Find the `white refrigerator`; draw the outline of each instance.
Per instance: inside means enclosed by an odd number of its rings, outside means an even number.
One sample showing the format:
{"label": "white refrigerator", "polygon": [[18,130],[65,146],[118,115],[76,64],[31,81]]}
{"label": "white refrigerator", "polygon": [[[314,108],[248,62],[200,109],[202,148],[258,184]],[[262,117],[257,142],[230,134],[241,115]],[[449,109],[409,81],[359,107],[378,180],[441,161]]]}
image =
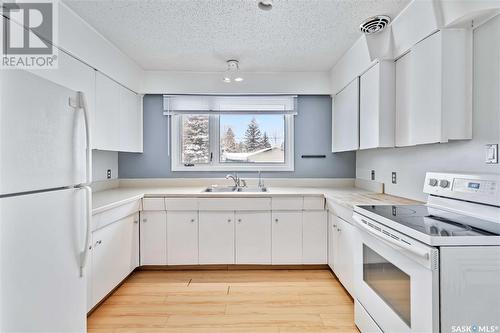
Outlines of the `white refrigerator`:
{"label": "white refrigerator", "polygon": [[0,332],[86,332],[86,282],[85,271],[91,215],[91,191],[88,186],[91,180],[89,121],[84,95],[61,86],[22,70],[1,70],[0,75]]}

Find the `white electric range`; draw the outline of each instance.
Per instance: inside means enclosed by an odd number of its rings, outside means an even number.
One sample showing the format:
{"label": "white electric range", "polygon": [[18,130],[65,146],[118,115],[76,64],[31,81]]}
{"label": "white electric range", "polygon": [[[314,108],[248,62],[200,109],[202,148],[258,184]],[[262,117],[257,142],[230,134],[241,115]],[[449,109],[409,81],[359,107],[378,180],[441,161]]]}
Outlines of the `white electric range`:
{"label": "white electric range", "polygon": [[354,252],[354,279],[356,302],[355,311],[356,323],[362,332],[463,332],[500,332],[500,175],[476,175],[427,173],[423,192],[429,194],[427,203],[420,205],[375,205],[355,207],[353,218],[360,231]]}

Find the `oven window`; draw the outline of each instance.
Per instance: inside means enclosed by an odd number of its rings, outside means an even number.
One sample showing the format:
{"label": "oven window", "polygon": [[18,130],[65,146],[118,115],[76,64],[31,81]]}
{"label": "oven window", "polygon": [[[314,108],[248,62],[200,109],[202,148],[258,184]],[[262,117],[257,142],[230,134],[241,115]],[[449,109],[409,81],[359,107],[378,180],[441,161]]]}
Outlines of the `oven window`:
{"label": "oven window", "polygon": [[384,301],[387,305],[391,307],[406,324],[411,328],[411,310],[410,287],[410,276],[405,273],[377,253],[365,244],[363,244],[363,279]]}

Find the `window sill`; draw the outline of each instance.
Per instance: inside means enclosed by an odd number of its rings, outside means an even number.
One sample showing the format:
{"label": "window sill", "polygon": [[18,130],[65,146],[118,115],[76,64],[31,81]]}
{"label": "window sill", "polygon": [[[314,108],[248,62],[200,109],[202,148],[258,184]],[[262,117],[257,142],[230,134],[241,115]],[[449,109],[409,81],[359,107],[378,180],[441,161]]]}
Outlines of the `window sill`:
{"label": "window sill", "polygon": [[272,171],[281,172],[286,171],[290,172],[294,171],[294,165],[279,165],[281,166],[263,165],[258,166],[252,165],[232,165],[202,166],[198,165],[196,166],[188,167],[181,165],[172,166],[172,172],[181,171],[206,172],[209,171],[225,171],[227,172],[236,171],[259,172],[257,171],[274,172]]}

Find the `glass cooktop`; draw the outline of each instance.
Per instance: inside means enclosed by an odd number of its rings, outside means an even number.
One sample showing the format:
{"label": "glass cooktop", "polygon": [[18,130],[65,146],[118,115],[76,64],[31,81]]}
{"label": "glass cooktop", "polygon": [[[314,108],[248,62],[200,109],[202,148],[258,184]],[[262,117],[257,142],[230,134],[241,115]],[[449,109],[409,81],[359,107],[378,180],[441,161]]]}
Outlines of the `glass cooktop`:
{"label": "glass cooktop", "polygon": [[362,205],[358,207],[383,217],[430,236],[442,237],[461,236],[494,236],[500,234],[499,225],[492,222],[454,213],[424,205]]}

